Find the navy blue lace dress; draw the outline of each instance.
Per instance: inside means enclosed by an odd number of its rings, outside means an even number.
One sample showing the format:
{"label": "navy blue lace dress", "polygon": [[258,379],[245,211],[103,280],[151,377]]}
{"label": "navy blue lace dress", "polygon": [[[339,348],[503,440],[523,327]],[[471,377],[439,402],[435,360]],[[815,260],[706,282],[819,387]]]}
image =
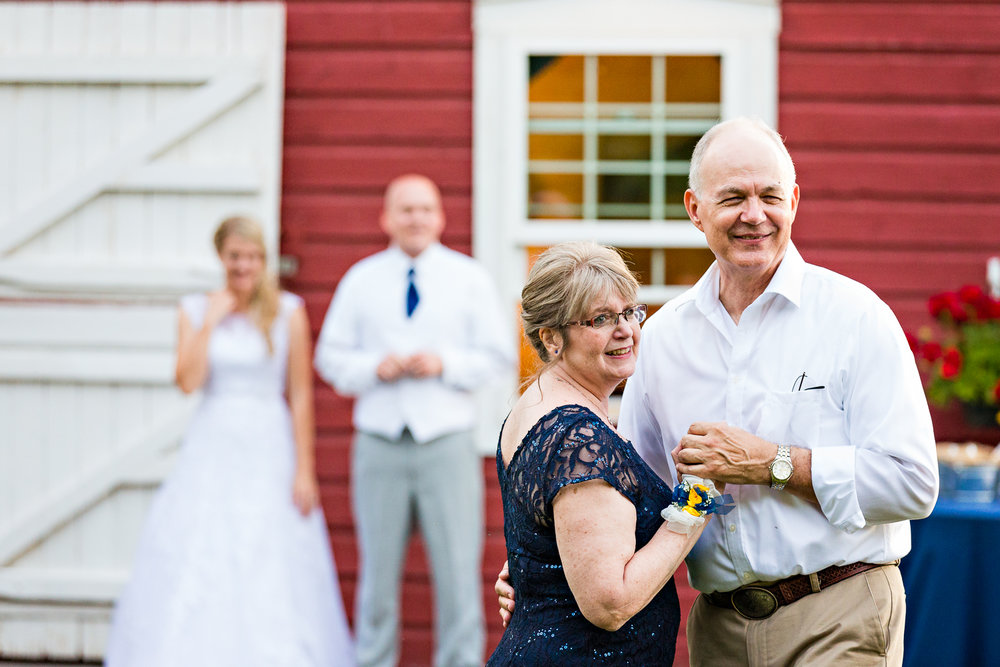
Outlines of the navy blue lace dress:
{"label": "navy blue lace dress", "polygon": [[602,478],[634,504],[637,512],[636,549],[646,545],[662,522],[658,512],[670,503],[670,488],[642,461],[630,443],[622,439],[593,412],[577,404],[555,408],[530,429],[506,469],[498,446],[497,467],[503,502],[505,535],[511,583],[515,590],[515,608],[511,621],[489,661],[489,666],[574,665],[672,665],[680,616],[679,603],[672,578],[645,608],[614,633],[599,628],[583,618],[567,583],[556,545],[552,506],[555,496],[564,485]]}

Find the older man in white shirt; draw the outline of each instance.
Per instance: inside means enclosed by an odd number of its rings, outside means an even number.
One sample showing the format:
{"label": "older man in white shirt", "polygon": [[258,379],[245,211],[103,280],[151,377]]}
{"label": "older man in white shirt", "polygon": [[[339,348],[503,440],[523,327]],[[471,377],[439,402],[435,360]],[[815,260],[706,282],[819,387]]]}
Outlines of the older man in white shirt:
{"label": "older man in white shirt", "polygon": [[387,187],[381,223],[391,240],[390,247],[355,264],[339,283],[317,343],[315,363],[318,372],[342,394],[356,397],[353,418],[355,429],[352,470],[352,496],[361,557],[355,619],[359,665],[396,667],[399,649],[399,584],[413,517],[418,519],[433,571],[435,614],[435,665],[453,667],[481,665],[484,646],[480,566],[483,536],[482,463],[471,436],[476,420],[473,389],[513,369],[515,353],[511,326],[503,314],[488,274],[472,259],[439,244],[445,221],[437,186],[424,176],[406,175],[396,179]]}
{"label": "older man in white shirt", "polygon": [[890,309],[862,284],[804,262],[789,238],[799,199],[793,163],[779,135],[760,121],[737,119],[718,125],[703,136],[692,158],[691,181],[685,200],[690,219],[704,232],[717,261],[690,291],[667,304],[644,325],[643,347],[623,397],[619,428],[664,480],[688,473],[724,482],[736,501],[736,511],[712,520],[687,560],[692,583],[701,592],[690,614],[687,634],[692,665],[900,665],[906,599],[896,563],[910,550],[909,520],[926,517],[934,506],[938,485],[934,437],[926,400],[905,336]]}

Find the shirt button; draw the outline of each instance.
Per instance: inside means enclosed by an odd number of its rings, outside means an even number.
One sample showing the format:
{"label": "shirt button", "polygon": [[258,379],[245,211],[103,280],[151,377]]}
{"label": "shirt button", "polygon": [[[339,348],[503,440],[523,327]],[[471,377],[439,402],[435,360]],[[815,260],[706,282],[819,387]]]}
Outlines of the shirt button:
{"label": "shirt button", "polygon": [[729,527],[729,532],[731,532],[732,533],[736,531],[736,525],[734,524],[730,524]]}

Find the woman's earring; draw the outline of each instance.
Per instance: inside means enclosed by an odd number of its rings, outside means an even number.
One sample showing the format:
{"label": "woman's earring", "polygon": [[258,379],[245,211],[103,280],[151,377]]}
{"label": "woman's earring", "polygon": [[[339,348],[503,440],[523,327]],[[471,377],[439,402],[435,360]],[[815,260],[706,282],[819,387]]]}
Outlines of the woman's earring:
{"label": "woman's earring", "polygon": [[557,348],[555,349],[553,349],[552,354],[555,356],[559,354],[559,349]]}

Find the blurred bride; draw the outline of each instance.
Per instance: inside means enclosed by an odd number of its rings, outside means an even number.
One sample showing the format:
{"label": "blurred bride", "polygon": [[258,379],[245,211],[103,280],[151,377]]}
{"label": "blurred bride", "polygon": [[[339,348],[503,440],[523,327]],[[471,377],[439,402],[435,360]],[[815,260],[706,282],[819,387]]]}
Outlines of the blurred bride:
{"label": "blurred bride", "polygon": [[180,303],[176,382],[185,393],[203,389],[202,401],[188,429],[174,471],[157,494],[139,542],[132,578],[116,605],[106,653],[106,667],[280,666],[311,667],[353,664],[353,651],[321,508],[314,462],[314,429],[310,331],[301,298],[280,290],[268,271],[261,227],[252,219],[237,217],[225,220],[215,232],[215,246],[225,271],[226,286],[215,292],[185,296]]}

